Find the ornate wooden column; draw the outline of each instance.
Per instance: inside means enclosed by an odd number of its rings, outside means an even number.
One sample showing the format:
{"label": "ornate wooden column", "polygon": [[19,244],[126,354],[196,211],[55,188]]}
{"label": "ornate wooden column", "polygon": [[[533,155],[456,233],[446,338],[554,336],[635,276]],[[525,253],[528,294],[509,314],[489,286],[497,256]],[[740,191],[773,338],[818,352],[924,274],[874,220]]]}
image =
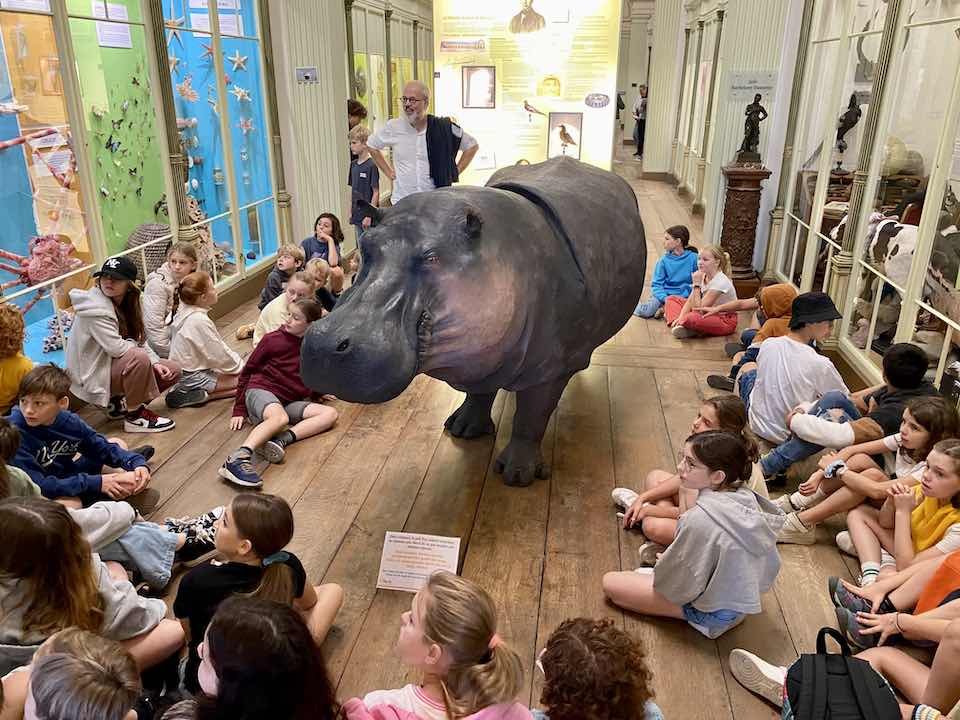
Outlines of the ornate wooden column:
{"label": "ornate wooden column", "polygon": [[684,48],[678,98],[677,103],[676,117],[674,125],[674,135],[672,143],[670,167],[670,173],[673,177],[673,180],[676,184],[679,180],[676,170],[676,159],[680,134],[680,124],[682,112],[685,82],[687,71],[687,64],[691,29],[687,26],[684,30]]}
{"label": "ornate wooden column", "polygon": [[697,20],[697,42],[691,87],[690,109],[688,115],[688,123],[686,140],[678,186],[678,192],[682,195],[690,194],[690,189],[686,186],[689,170],[694,121],[697,98],[697,86],[701,59],[703,36],[704,20]]}
{"label": "ornate wooden column", "polygon": [[354,4],[354,0],[344,0],[346,28],[347,67],[348,71],[348,92],[351,99],[356,99],[356,76],[354,52],[354,38],[352,16],[352,8]]}
{"label": "ornate wooden column", "polygon": [[[261,44],[264,60],[264,83],[272,131],[273,157],[277,204],[280,223],[278,245],[294,244],[293,222],[291,206],[291,195],[287,192],[282,150],[276,76],[276,67],[273,49],[272,29],[270,17],[269,0],[259,0]],[[349,44],[351,35],[348,29],[347,37]],[[352,52],[348,52],[348,57],[352,59]],[[348,28],[350,24],[350,17],[348,13]]]}
{"label": "ornate wooden column", "polygon": [[763,182],[771,175],[771,171],[759,164],[732,164],[721,169],[727,183],[720,245],[731,255],[731,279],[734,283],[739,297],[749,297],[755,292],[759,282],[753,267],[753,258],[756,236],[756,229]]}
{"label": "ornate wooden column", "polygon": [[394,109],[392,79],[393,79],[392,66],[392,56],[391,41],[392,29],[391,22],[393,11],[388,2],[384,12],[385,40],[386,85],[387,105],[387,117],[392,118]]}
{"label": "ornate wooden column", "polygon": [[695,199],[692,206],[693,214],[702,214],[704,209],[704,179],[705,167],[708,161],[712,118],[720,49],[722,37],[724,10],[719,8],[716,12],[716,33],[704,123],[703,143],[701,157],[698,163],[698,179]]}
{"label": "ornate wooden column", "polygon": [[903,9],[903,0],[889,0],[879,50],[868,108],[860,141],[857,168],[854,172],[846,224],[842,240],[842,250],[834,253],[831,262],[831,273],[827,291],[840,311],[847,317],[848,322],[835,325],[833,334],[822,344],[826,347],[838,347],[840,330],[854,321],[850,278],[854,264],[853,249],[861,229],[860,223],[865,203],[870,201],[865,196],[865,188],[876,141],[882,105],[887,89],[891,60],[899,31],[900,20]]}
{"label": "ornate wooden column", "polygon": [[[152,37],[153,49],[158,70],[159,86],[157,90],[163,110],[163,116],[160,121],[167,139],[167,144],[172,175],[174,197],[167,200],[168,212],[173,220],[174,215],[178,227],[177,240],[189,242],[195,245],[201,233],[192,225],[189,217],[185,185],[188,180],[188,167],[186,157],[183,153],[176,121],[177,115],[173,97],[173,86],[169,70],[165,18],[163,12],[162,0],[149,0],[148,5],[149,15],[146,30]],[[211,260],[206,256],[212,253],[212,249],[199,248],[202,260]]]}

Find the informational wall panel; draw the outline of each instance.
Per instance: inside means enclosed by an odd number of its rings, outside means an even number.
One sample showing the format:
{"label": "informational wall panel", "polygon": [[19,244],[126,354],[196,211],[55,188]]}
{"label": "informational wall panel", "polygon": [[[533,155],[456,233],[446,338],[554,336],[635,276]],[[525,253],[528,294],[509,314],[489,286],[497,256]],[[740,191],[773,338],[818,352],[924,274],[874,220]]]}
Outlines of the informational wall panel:
{"label": "informational wall panel", "polygon": [[462,181],[481,185],[495,169],[525,161],[535,163],[557,155],[568,155],[605,169],[610,169],[613,142],[620,18],[620,3],[616,0],[484,0],[434,0],[435,84],[436,114],[451,116],[480,141],[480,151]]}

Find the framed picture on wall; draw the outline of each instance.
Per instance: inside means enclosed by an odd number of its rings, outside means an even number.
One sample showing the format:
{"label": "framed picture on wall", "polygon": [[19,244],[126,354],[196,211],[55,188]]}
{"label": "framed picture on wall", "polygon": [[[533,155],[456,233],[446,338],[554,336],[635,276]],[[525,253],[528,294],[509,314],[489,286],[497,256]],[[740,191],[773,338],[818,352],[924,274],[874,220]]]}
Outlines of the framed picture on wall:
{"label": "framed picture on wall", "polygon": [[60,72],[60,60],[56,57],[44,57],[40,59],[41,91],[43,95],[54,96],[58,96],[63,95],[63,91],[62,80]]}
{"label": "framed picture on wall", "polygon": [[579,160],[582,128],[583,114],[579,113],[559,112],[561,113],[550,112],[548,126],[548,158],[567,156]]}
{"label": "framed picture on wall", "polygon": [[462,108],[491,109],[496,108],[496,68],[492,66],[462,66]]}

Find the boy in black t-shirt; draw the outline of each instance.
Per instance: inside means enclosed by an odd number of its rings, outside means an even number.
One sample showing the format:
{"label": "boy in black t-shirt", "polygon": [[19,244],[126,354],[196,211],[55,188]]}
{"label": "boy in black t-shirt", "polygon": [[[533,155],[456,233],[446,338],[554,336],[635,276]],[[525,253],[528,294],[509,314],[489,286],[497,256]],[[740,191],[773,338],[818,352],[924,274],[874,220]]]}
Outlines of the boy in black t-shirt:
{"label": "boy in black t-shirt", "polygon": [[349,135],[351,152],[357,154],[357,158],[351,162],[348,184],[352,187],[351,213],[350,222],[355,228],[358,244],[364,232],[370,226],[370,218],[364,218],[357,207],[358,200],[363,200],[375,207],[379,207],[379,170],[371,157],[366,144],[370,134],[370,129],[360,124],[351,129]]}

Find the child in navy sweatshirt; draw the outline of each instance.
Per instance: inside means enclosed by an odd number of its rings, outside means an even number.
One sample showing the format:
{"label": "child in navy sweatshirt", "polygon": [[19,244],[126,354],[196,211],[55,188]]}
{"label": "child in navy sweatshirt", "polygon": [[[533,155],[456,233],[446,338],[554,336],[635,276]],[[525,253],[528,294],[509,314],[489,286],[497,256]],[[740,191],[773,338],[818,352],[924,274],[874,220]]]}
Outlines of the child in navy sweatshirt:
{"label": "child in navy sweatshirt", "polygon": [[336,421],[339,415],[334,408],[315,402],[315,393],[305,386],[300,374],[300,351],[303,337],[310,324],[321,317],[321,306],[313,300],[300,299],[290,303],[286,322],[281,328],[264,335],[244,364],[237,385],[235,405],[230,423],[231,431],[242,429],[245,416],[254,427],[240,447],[231,453],[219,471],[219,475],[233,484],[248,488],[261,488],[264,482],[251,463],[254,450],[272,463],[280,463],[285,455],[285,447],[293,442],[327,431]]}
{"label": "child in navy sweatshirt", "polygon": [[652,280],[652,296],[649,300],[639,303],[633,314],[644,318],[661,317],[667,296],[677,296],[685,298],[690,295],[692,286],[692,275],[698,268],[697,264],[698,256],[695,248],[689,248],[689,231],[686,226],[679,225],[668,228],[664,233],[663,240],[665,253],[656,264]]}
{"label": "child in navy sweatshirt", "polygon": [[[11,464],[26,472],[47,498],[77,498],[84,506],[101,499],[121,500],[145,489],[151,478],[146,460],[153,454],[153,448],[147,445],[130,452],[121,440],[114,438],[108,439],[98,433],[77,415],[69,411],[69,391],[71,380],[67,372],[53,364],[45,364],[35,368],[25,375],[19,387],[20,405],[11,411],[10,421],[20,431],[20,445]],[[123,470],[104,472],[104,468],[119,468]]]}

